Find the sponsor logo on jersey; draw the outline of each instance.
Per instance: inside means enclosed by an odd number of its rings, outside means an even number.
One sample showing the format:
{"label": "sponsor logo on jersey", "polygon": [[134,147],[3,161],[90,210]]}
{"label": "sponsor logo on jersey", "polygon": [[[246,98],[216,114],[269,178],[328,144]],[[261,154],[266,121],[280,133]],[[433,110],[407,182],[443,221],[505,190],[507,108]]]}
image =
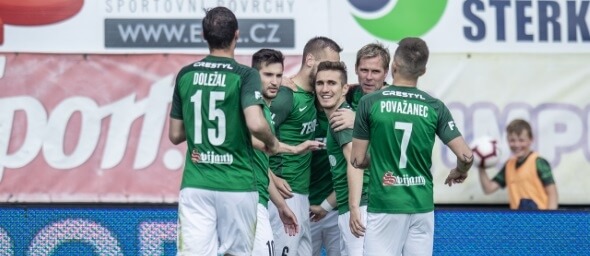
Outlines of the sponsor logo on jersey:
{"label": "sponsor logo on jersey", "polygon": [[302,135],[307,134],[314,133],[317,126],[317,119],[313,119],[312,121],[308,122],[302,123],[302,127],[300,133]]}
{"label": "sponsor logo on jersey", "polygon": [[308,106],[303,106],[305,107],[299,108],[299,112],[303,112],[307,107]]}
{"label": "sponsor logo on jersey", "polygon": [[326,145],[327,139],[326,137],[316,137],[315,140],[316,141],[323,143],[324,144],[320,146],[319,149],[320,150],[324,150],[326,149]]}
{"label": "sponsor logo on jersey", "polygon": [[199,163],[212,164],[216,164],[231,165],[233,162],[233,155],[228,153],[222,154],[218,154],[212,151],[208,151],[200,154],[200,159]]}
{"label": "sponsor logo on jersey", "polygon": [[231,70],[233,69],[233,66],[231,64],[227,63],[217,63],[202,61],[200,61],[193,64],[194,67],[202,67],[215,69],[217,68],[221,68]]}
{"label": "sponsor logo on jersey", "polygon": [[396,96],[406,98],[410,98],[410,99],[414,98],[418,99],[425,100],[424,96],[422,94],[406,92],[399,91],[395,91],[387,90],[382,92],[382,95],[387,96]]}
{"label": "sponsor logo on jersey", "polygon": [[387,172],[386,172],[382,178],[382,185],[385,186],[394,186],[394,185],[396,182],[396,178],[397,177],[393,176],[393,173],[389,171]]}
{"label": "sponsor logo on jersey", "polygon": [[398,176],[394,175],[392,171],[388,171],[383,175],[382,180],[382,185],[385,186],[424,186],[426,183],[426,178],[423,177],[425,176],[412,176],[406,175]]}
{"label": "sponsor logo on jersey", "polygon": [[454,130],[455,129],[455,125],[454,121],[450,121],[449,120],[448,125],[450,129],[450,130]]}

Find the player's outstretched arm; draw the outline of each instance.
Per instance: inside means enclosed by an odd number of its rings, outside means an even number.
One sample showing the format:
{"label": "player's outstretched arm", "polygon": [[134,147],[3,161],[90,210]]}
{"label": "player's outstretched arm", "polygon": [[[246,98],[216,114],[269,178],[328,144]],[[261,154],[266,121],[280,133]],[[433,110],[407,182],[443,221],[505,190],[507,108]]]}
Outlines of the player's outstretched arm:
{"label": "player's outstretched arm", "polygon": [[[321,142],[312,140],[308,140],[303,142],[296,146],[292,146],[282,142],[279,142],[279,146],[278,153],[302,154],[307,152],[321,149],[325,147],[325,144]],[[252,137],[252,141],[253,147],[259,150],[265,151],[265,143],[253,136]]]}
{"label": "player's outstretched arm", "polygon": [[246,107],[243,111],[245,116],[247,116],[246,120],[247,126],[253,136],[262,141],[265,145],[265,151],[272,155],[278,153],[279,143],[278,139],[274,136],[268,123],[264,117],[262,110],[259,104]]}
{"label": "player's outstretched arm", "polygon": [[360,169],[367,169],[369,166],[369,158],[367,155],[367,153],[369,142],[368,140],[365,140],[354,138],[352,140],[352,145],[351,154],[350,152],[351,159],[350,161],[353,167]]}
{"label": "player's outstretched arm", "polygon": [[177,145],[186,140],[185,129],[184,130],[183,120],[179,119],[170,118],[169,127],[169,140],[175,145]]}
{"label": "player's outstretched arm", "polygon": [[282,221],[286,232],[290,236],[294,236],[299,232],[299,228],[296,216],[295,215],[288,206],[283,197],[279,192],[276,187],[274,183],[272,175],[273,175],[271,170],[268,170],[270,180],[268,189],[270,198],[273,204],[277,207],[281,221]]}
{"label": "player's outstretched arm", "polygon": [[461,183],[466,179],[468,175],[467,174],[473,163],[473,153],[461,135],[451,140],[447,145],[457,157],[457,164],[456,168],[452,169],[449,174],[446,180],[445,179],[445,184],[451,185]]}
{"label": "player's outstretched arm", "polygon": [[321,142],[313,140],[307,140],[295,146],[293,146],[280,142],[279,153],[301,154],[311,151],[319,150],[323,148],[325,148],[325,144]]}

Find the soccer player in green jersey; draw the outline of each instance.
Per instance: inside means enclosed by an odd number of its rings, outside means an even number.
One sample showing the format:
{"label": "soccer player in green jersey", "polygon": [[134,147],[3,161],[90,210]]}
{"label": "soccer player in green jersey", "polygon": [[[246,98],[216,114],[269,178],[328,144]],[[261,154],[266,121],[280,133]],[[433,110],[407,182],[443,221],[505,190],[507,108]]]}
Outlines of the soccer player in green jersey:
{"label": "soccer player in green jersey", "polygon": [[[269,166],[269,157],[264,151],[255,149],[255,154],[254,161],[259,197],[255,240],[252,255],[263,255],[274,256],[274,245],[273,232],[269,221],[268,204],[270,198],[277,208],[287,232],[291,235],[295,235],[298,231],[297,221],[296,217],[287,205],[283,197],[279,194],[270,177]],[[262,86],[261,89],[262,95],[265,102],[264,109],[265,116],[270,126],[272,121],[269,106],[271,105],[271,101],[275,98],[282,80],[284,65],[284,58],[281,52],[270,49],[261,49],[252,56],[252,67],[258,70],[261,77]]]}
{"label": "soccer player in green jersey", "polygon": [[[278,191],[273,183],[273,179],[268,178],[273,175],[269,170],[269,156],[263,151],[255,148],[255,170],[259,195],[258,214],[258,222],[256,228],[256,236],[252,255],[274,255],[274,247],[273,232],[269,221],[268,204],[269,198],[277,208],[286,232],[291,236],[296,234],[298,226],[296,217],[286,204],[285,200]],[[258,70],[261,77],[262,85],[261,92],[265,103],[264,110],[268,123],[272,122],[270,111],[268,107],[276,96],[280,85],[282,81],[284,66],[283,62],[284,60],[283,54],[279,51],[271,49],[261,49],[254,54],[252,58],[252,67]],[[316,150],[324,146],[323,142],[318,142],[310,140],[301,143],[295,146],[280,143],[279,152],[283,152],[295,154],[300,154],[312,150]],[[264,145],[254,138],[253,140],[260,144]]]}
{"label": "soccer player in green jersey", "polygon": [[[361,97],[365,95],[376,91],[387,85],[385,81],[388,73],[390,58],[390,52],[382,43],[369,43],[357,51],[355,67],[355,72],[358,79],[358,84],[351,85],[346,95],[346,101],[351,106],[352,110],[356,110]],[[338,131],[348,128],[353,128],[355,113],[347,109],[339,109],[330,116],[330,121],[331,127]]]}
{"label": "soccer player in green jersey", "polygon": [[[353,134],[352,151],[352,164],[358,168],[367,168],[370,164],[369,177],[367,219],[366,230],[359,220],[351,220],[351,231],[357,236],[365,235],[365,255],[432,255],[433,249],[434,221],[433,180],[430,169],[433,148],[436,135],[457,157],[457,167],[451,170],[444,184],[450,185],[463,182],[473,161],[472,153],[455,124],[450,112],[444,103],[416,87],[418,78],[425,73],[429,53],[426,43],[418,38],[406,38],[400,41],[394,55],[391,71],[394,79],[392,85],[374,93],[362,97],[359,103]],[[350,194],[350,210],[360,202],[361,195],[360,190]],[[348,182],[361,183],[361,179],[352,179]],[[370,158],[366,155],[369,149]]]}
{"label": "soccer player in green jersey", "polygon": [[[338,208],[336,207],[336,197],[334,190],[327,151],[325,148],[312,152],[311,167],[311,174],[309,190],[309,196],[311,220],[310,224],[312,240],[313,256],[320,256],[323,248],[325,248],[326,256],[341,255],[342,250],[341,246],[340,231],[338,224]],[[321,107],[316,101],[317,113],[317,120],[318,124],[315,131],[315,139],[319,141],[325,142],[329,124],[326,114]]]}
{"label": "soccer player in green jersey", "polygon": [[[338,44],[326,37],[316,37],[309,40],[304,47],[301,67],[297,74],[290,79],[284,79],[278,93],[271,106],[271,111],[277,136],[281,142],[290,145],[296,145],[306,140],[312,140],[317,125],[315,101],[312,84],[317,66],[322,60],[332,60],[337,61],[341,58],[338,53],[342,50]],[[310,232],[309,209],[310,205],[308,199],[310,179],[310,170],[311,152],[298,155],[286,153],[271,157],[271,169],[276,176],[273,181],[283,196],[287,198],[287,203],[296,215],[300,226],[300,232],[295,236],[290,236],[278,231],[282,227],[276,208],[273,204],[269,204],[269,212],[275,240],[276,255],[312,255],[312,244]]]}
{"label": "soccer player in green jersey", "polygon": [[[243,255],[251,255],[253,246],[258,197],[252,163],[253,152],[251,134],[265,143],[267,151],[272,154],[277,152],[279,144],[264,116],[262,110],[263,102],[260,95],[260,76],[256,70],[238,63],[233,59],[236,43],[239,36],[237,17],[226,7],[217,7],[207,11],[202,23],[203,35],[209,46],[210,54],[203,59],[186,66],[179,71],[176,77],[169,122],[169,138],[174,145],[187,140],[186,158],[179,197],[179,207],[178,254],[183,255],[216,255],[220,254]],[[193,163],[190,158],[193,150],[201,152],[199,164]],[[232,132],[228,132],[228,127],[232,127]]]}
{"label": "soccer player in green jersey", "polygon": [[[350,163],[350,157],[352,137],[352,127],[338,132],[331,128],[328,129],[326,145],[332,172],[334,188],[336,194],[338,209],[338,223],[341,239],[344,246],[342,255],[363,255],[363,237],[356,237],[351,233],[349,219],[361,219],[363,227],[366,223],[366,207],[367,203],[366,190],[366,182],[368,182],[368,174],[354,168]],[[350,109],[349,104],[345,100],[345,96],[349,88],[347,84],[347,73],[345,64],[341,62],[323,62],[319,64],[315,82],[315,89],[318,100],[327,115],[334,113],[337,109]],[[362,198],[359,206],[351,208],[356,211],[349,211],[349,191],[362,190]],[[364,180],[362,184],[354,183],[350,183],[358,187],[349,187],[348,180],[349,176],[352,179],[357,179]]]}

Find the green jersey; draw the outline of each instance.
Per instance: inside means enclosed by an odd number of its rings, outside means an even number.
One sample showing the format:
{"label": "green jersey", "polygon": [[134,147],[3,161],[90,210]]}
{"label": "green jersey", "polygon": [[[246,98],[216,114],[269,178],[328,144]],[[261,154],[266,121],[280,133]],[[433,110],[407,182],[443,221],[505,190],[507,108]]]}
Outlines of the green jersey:
{"label": "green jersey", "polygon": [[[172,106],[170,114],[171,118],[183,120],[188,149],[186,153],[184,170],[181,184],[181,188],[189,187],[221,191],[256,191],[252,160],[254,154],[249,131],[246,125],[243,109],[250,106],[263,104],[260,92],[260,76],[256,70],[240,64],[233,59],[213,56],[208,56],[203,59],[181,69],[176,78]],[[191,152],[196,148],[201,157],[200,163],[194,164],[191,160]]]}
{"label": "green jersey", "polygon": [[[309,191],[309,197],[310,205],[320,205],[324,199],[325,199],[330,195],[333,190],[332,177],[330,170],[330,166],[326,149],[321,149],[312,152],[311,165],[311,175]],[[315,140],[325,143],[328,126],[328,119],[324,111],[320,110],[317,110],[317,116],[318,124],[315,131]]]}
{"label": "green jersey", "polygon": [[[269,158],[267,154],[263,151],[254,148],[255,155],[254,160],[254,171],[256,179],[257,189],[259,196],[259,203],[268,208],[269,194],[268,188],[269,184],[268,170],[269,168]],[[274,130],[271,121],[271,116],[269,108],[265,104],[263,108],[264,115],[274,133]]]}
{"label": "green jersey", "polygon": [[346,95],[346,101],[351,108],[356,111],[358,108],[358,104],[360,100],[364,94],[360,85],[351,85]]}
{"label": "green jersey", "polygon": [[436,134],[444,144],[461,135],[453,120],[449,110],[441,101],[414,87],[399,87],[393,85],[363,97],[360,102],[355,122],[353,137],[358,139],[369,140],[370,164],[369,203],[366,211],[380,213],[420,213],[434,211],[432,174],[430,173],[432,152]]}
{"label": "green jersey", "polygon": [[[277,137],[282,142],[286,144],[295,146],[307,140],[313,140],[315,133],[315,129],[317,125],[316,114],[316,109],[314,104],[315,98],[314,94],[306,91],[299,87],[297,91],[292,91],[289,87],[281,86],[270,108],[273,115],[273,120]],[[309,194],[311,153],[307,152],[299,155],[285,153],[271,157],[271,170],[278,176],[286,180],[292,188],[293,192],[301,194]]]}
{"label": "green jersey", "polygon": [[[346,95],[346,101],[354,111],[358,110],[358,104],[360,100],[365,94],[363,91],[361,86],[357,84],[353,85],[350,85],[349,89]],[[384,82],[382,86],[387,88],[388,84]]]}
{"label": "green jersey", "polygon": [[[333,185],[338,205],[339,214],[343,214],[349,211],[349,191],[347,173],[348,162],[344,154],[342,146],[352,142],[353,129],[348,128],[338,132],[334,131],[330,126],[329,128],[326,145],[329,157],[333,179]],[[360,203],[361,206],[367,205],[367,184],[369,179],[368,172],[365,171],[363,177],[363,188]],[[350,109],[350,106],[345,102],[340,107],[340,109]]]}

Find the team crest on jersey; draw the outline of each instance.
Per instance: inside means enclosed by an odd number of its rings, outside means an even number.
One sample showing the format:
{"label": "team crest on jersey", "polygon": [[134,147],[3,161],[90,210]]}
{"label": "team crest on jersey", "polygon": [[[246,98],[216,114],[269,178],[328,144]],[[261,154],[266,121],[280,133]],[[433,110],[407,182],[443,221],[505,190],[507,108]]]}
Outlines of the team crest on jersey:
{"label": "team crest on jersey", "polygon": [[260,92],[259,91],[255,91],[255,99],[257,99],[257,100],[261,98],[262,98],[262,96]]}
{"label": "team crest on jersey", "polygon": [[334,155],[329,155],[328,157],[330,165],[333,167],[336,166],[337,162],[337,161]]}

